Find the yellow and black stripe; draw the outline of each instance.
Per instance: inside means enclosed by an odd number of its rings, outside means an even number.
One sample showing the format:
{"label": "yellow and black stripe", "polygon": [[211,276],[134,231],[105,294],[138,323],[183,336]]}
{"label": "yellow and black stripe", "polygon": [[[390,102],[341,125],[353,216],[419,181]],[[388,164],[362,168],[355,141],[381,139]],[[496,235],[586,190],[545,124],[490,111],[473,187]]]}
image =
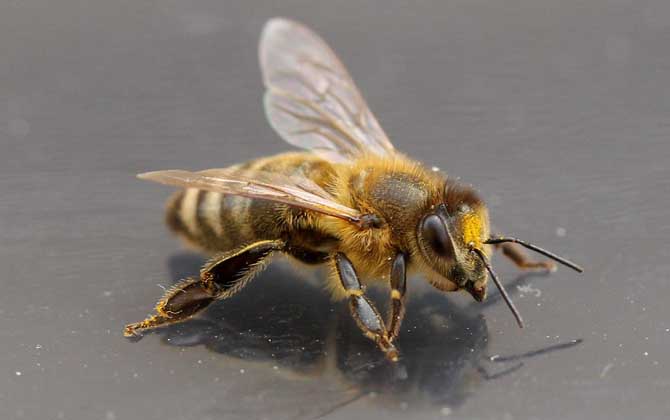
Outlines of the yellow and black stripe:
{"label": "yellow and black stripe", "polygon": [[[279,203],[190,188],[175,193],[168,203],[166,213],[166,222],[170,229],[195,247],[208,252],[218,252],[230,250],[244,244],[262,240],[282,239],[290,231],[302,211]],[[335,174],[330,164],[308,153],[288,153],[251,161],[228,168],[232,174],[242,174],[247,177],[253,177],[260,172],[306,177],[323,186],[327,185]]]}

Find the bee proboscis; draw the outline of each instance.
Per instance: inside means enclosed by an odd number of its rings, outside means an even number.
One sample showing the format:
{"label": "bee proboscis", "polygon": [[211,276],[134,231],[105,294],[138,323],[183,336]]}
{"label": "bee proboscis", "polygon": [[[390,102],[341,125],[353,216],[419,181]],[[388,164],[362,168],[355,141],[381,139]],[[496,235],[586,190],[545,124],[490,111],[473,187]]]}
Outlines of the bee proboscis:
{"label": "bee proboscis", "polygon": [[[328,264],[330,271],[327,282],[335,298],[347,298],[352,315],[364,335],[373,340],[390,361],[398,361],[399,353],[395,346],[405,311],[406,277],[421,273],[431,285],[442,291],[466,290],[478,301],[484,300],[490,276],[521,327],[523,321],[489,263],[491,254],[496,247],[523,269],[555,269],[550,261],[533,262],[525,256],[519,244],[581,272],[581,267],[527,242],[491,233],[487,207],[472,188],[429,168],[397,151],[369,109],[343,64],[320,37],[300,23],[281,18],[270,19],[262,32],[259,49],[262,74],[266,90],[264,106],[271,125],[284,140],[307,151],[280,154],[221,169],[199,171],[167,170],[139,174],[140,178],[183,188],[168,202],[167,225],[190,244],[213,255],[197,277],[185,279],[166,292],[155,308],[156,313],[143,321],[125,326],[125,336],[137,336],[144,330],[186,320],[216,301],[225,299],[240,291],[267,263],[274,254],[282,253],[306,264]],[[366,295],[366,286],[385,281],[390,289],[390,310],[385,319]]]}

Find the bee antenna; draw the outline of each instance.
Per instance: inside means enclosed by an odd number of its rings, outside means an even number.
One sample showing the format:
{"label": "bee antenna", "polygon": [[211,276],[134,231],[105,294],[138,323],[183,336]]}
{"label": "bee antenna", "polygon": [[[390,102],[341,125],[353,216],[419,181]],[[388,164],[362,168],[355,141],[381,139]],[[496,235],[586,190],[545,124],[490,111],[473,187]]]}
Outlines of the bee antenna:
{"label": "bee antenna", "polygon": [[484,254],[480,249],[476,248],[472,248],[471,251],[475,253],[480,259],[485,266],[490,276],[510,310],[511,310],[516,320],[519,327],[523,329],[524,325],[523,320],[519,312],[513,303],[502,284],[499,280],[496,274]]}
{"label": "bee antenna", "polygon": [[583,273],[583,268],[576,264],[568,260],[530,243],[521,240],[516,238],[508,237],[500,237],[496,238],[491,238],[485,241],[484,243],[493,245],[508,242],[516,243],[536,252],[537,252],[580,273]]}

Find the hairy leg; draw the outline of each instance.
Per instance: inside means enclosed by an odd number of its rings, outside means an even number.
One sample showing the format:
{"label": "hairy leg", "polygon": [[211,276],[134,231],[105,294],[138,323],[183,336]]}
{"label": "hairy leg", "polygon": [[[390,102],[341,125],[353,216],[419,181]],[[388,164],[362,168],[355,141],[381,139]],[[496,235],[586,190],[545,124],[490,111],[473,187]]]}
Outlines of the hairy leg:
{"label": "hairy leg", "polygon": [[405,314],[406,277],[406,258],[404,254],[398,253],[393,262],[390,276],[391,298],[391,306],[389,318],[386,325],[388,329],[388,338],[391,342],[395,340],[399,334],[401,325]]}
{"label": "hairy leg", "polygon": [[379,347],[384,353],[386,358],[394,362],[398,360],[398,351],[388,338],[388,334],[383,319],[371,301],[365,295],[355,270],[349,259],[343,253],[336,253],[333,258],[339,279],[346,292],[349,299],[349,307],[352,315],[356,323],[366,337],[376,342]]}
{"label": "hairy leg", "polygon": [[552,261],[537,261],[531,260],[521,246],[517,244],[509,242],[496,244],[493,246],[507,257],[514,262],[517,267],[526,270],[544,270],[552,272],[556,271],[557,265]]}
{"label": "hairy leg", "polygon": [[199,278],[187,278],[168,290],[155,307],[155,314],[150,316],[143,321],[126,325],[123,335],[130,337],[141,335],[141,331],[179,322],[186,320],[204,309],[215,300],[225,299],[237,293],[262,269],[272,253],[283,250],[285,244],[281,241],[260,241],[239,249],[219,255],[211,259],[201,271]]}

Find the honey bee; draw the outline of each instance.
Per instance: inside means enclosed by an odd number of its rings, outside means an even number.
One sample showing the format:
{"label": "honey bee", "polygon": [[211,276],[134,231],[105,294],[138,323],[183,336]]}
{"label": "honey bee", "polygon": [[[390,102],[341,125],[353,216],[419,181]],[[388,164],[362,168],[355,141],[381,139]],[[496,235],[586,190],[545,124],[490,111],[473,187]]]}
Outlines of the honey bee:
{"label": "honey bee", "polygon": [[[285,141],[306,151],[280,154],[224,168],[200,171],[166,170],[139,174],[139,178],[183,188],[167,203],[167,226],[191,245],[213,256],[197,277],[186,278],[167,291],[155,308],[155,314],[140,322],[127,325],[123,333],[128,337],[139,336],[142,331],[186,320],[216,301],[229,298],[244,288],[275,254],[282,253],[306,264],[327,264],[330,270],[327,282],[335,299],[348,299],[350,311],[362,333],[374,342],[390,361],[397,361],[400,356],[395,344],[405,312],[406,277],[421,273],[433,287],[445,292],[464,290],[479,302],[486,297],[488,276],[492,279],[521,327],[522,319],[490,265],[493,249],[499,249],[522,269],[556,269],[552,261],[531,262],[518,245],[527,247],[582,273],[581,267],[529,243],[513,238],[492,234],[486,205],[472,188],[427,167],[397,151],[369,109],[343,64],[319,36],[299,23],[281,18],[271,19],[263,29],[258,50],[265,89],[264,107],[270,124]],[[366,286],[385,281],[390,287],[389,313],[384,319],[366,293]]]}

